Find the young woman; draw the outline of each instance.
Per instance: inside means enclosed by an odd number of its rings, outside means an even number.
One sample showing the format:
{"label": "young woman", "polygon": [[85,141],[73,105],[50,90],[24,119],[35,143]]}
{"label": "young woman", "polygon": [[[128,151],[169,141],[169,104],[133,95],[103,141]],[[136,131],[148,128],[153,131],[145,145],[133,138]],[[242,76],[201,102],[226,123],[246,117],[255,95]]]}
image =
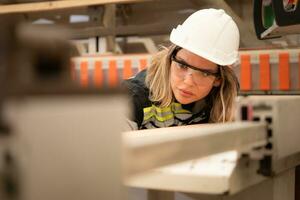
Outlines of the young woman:
{"label": "young woman", "polygon": [[153,56],[151,64],[148,68],[125,82],[132,96],[134,110],[133,119],[138,129],[144,129],[175,126],[204,123],[208,123],[225,122],[233,120],[234,102],[238,89],[238,81],[232,69],[232,65],[236,62],[238,57],[239,37],[239,33],[236,23],[223,10],[209,9],[203,9],[194,13],[186,19],[184,23],[173,30],[170,36],[171,46],[163,49],[160,52]]}

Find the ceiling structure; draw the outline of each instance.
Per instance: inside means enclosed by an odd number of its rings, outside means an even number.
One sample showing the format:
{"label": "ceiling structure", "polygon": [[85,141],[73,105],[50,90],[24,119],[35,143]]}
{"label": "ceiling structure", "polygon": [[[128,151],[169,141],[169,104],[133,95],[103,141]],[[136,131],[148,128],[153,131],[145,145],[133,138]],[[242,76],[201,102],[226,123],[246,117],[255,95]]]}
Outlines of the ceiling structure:
{"label": "ceiling structure", "polygon": [[[112,40],[116,37],[127,37],[129,36],[152,37],[156,44],[167,42],[170,31],[179,24],[183,22],[185,18],[195,11],[204,8],[219,8],[224,9],[227,13],[231,15],[238,25],[241,36],[241,49],[284,48],[291,48],[298,47],[300,43],[300,37],[296,35],[285,36],[279,39],[263,40],[258,40],[255,34],[253,22],[253,0],[183,0],[139,0],[141,1],[116,4],[96,5],[88,5],[80,7],[37,12],[18,12],[16,15],[23,21],[35,22],[35,24],[57,24],[68,25],[73,31],[72,39],[77,39],[93,37],[106,37]],[[17,0],[13,3],[35,2],[30,0],[25,1]],[[9,1],[0,1],[3,5]]]}

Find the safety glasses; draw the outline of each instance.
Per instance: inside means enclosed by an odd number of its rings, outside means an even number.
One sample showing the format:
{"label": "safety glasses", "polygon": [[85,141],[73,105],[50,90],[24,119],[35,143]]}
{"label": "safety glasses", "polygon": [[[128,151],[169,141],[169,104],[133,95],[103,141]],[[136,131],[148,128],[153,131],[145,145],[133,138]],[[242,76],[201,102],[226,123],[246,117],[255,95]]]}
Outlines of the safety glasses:
{"label": "safety glasses", "polygon": [[183,78],[188,74],[193,74],[193,79],[196,84],[201,84],[203,80],[207,79],[218,78],[220,77],[219,66],[217,72],[212,72],[208,70],[198,68],[191,65],[182,60],[180,60],[177,58],[176,57],[177,52],[182,48],[178,47],[176,48],[175,48],[171,55],[171,61],[175,63],[174,70],[177,76]]}

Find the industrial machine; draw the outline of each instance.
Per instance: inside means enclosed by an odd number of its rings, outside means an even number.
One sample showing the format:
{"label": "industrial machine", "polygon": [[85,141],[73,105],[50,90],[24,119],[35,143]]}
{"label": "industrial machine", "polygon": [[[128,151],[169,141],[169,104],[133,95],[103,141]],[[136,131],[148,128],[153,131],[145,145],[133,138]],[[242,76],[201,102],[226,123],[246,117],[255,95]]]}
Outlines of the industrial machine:
{"label": "industrial machine", "polygon": [[256,34],[258,39],[268,39],[280,37],[289,34],[295,34],[300,33],[300,5],[297,0],[255,0],[254,3],[253,10],[254,22]]}
{"label": "industrial machine", "polygon": [[[251,96],[239,98],[237,115],[240,120],[233,123],[201,125],[153,130],[140,131],[135,134],[131,132],[125,134],[125,141],[127,145],[126,155],[128,163],[127,182],[129,186],[151,189],[156,195],[150,195],[151,199],[175,199],[169,191],[183,192],[194,198],[201,199],[251,199],[255,194],[255,199],[282,199],[291,200],[295,198],[295,167],[300,164],[299,130],[300,96]],[[174,165],[170,165],[184,160],[190,161]]]}
{"label": "industrial machine", "polygon": [[[246,96],[238,97],[236,119],[234,123],[202,125],[141,131],[137,134],[130,132],[124,134],[126,148],[124,152],[129,160],[126,164],[127,168],[126,184],[132,187],[148,189],[148,199],[178,199],[178,192],[185,194],[184,199],[214,200],[218,199],[235,200],[261,199],[280,200],[291,200],[296,198],[295,183],[295,169],[300,164],[299,131],[300,97],[295,95],[259,95]],[[296,1],[255,0],[253,14],[256,33],[258,39],[267,39],[280,37],[289,34],[296,34],[300,32],[299,3]]]}

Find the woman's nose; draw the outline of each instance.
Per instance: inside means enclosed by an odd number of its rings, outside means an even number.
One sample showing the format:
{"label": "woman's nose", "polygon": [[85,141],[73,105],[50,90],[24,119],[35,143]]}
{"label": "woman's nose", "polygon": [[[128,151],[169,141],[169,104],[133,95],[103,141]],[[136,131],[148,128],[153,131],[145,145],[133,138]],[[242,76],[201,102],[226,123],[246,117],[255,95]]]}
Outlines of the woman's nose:
{"label": "woman's nose", "polygon": [[189,85],[194,85],[195,84],[193,78],[193,74],[191,70],[188,70],[184,77],[184,81],[183,82]]}

